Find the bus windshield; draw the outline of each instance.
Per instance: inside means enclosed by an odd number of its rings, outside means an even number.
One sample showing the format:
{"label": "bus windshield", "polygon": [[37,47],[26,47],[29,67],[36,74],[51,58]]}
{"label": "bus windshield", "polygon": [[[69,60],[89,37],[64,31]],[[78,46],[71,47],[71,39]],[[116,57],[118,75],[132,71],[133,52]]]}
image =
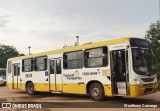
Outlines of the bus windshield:
{"label": "bus windshield", "polygon": [[133,68],[136,73],[142,75],[152,75],[156,73],[155,68],[153,57],[151,50],[147,48],[132,48]]}

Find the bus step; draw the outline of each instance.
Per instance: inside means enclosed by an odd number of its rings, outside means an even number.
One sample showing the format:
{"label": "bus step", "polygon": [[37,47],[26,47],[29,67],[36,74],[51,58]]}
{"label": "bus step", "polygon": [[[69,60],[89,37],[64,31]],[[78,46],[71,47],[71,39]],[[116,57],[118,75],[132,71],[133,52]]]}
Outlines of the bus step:
{"label": "bus step", "polygon": [[118,94],[126,94],[126,88],[118,88]]}
{"label": "bus step", "polygon": [[52,91],[51,93],[59,94],[63,93],[60,91]]}
{"label": "bus step", "polygon": [[114,96],[120,97],[118,96],[123,97],[128,96],[125,94],[114,94]]}
{"label": "bus step", "polygon": [[126,88],[126,82],[117,82],[117,87],[120,88]]}

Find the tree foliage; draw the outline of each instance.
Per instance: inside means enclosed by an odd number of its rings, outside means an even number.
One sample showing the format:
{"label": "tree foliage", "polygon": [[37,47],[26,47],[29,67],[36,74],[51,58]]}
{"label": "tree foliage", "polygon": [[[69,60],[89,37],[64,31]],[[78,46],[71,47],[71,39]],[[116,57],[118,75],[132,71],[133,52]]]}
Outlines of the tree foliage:
{"label": "tree foliage", "polygon": [[150,42],[153,52],[155,60],[157,71],[158,69],[159,75],[160,77],[160,21],[155,22],[157,23],[152,23],[149,27],[149,28],[146,32],[145,38]]}
{"label": "tree foliage", "polygon": [[19,56],[23,56],[25,54],[20,54],[15,47],[6,45],[1,45],[0,43],[0,68],[5,68],[6,67],[7,59],[10,58]]}

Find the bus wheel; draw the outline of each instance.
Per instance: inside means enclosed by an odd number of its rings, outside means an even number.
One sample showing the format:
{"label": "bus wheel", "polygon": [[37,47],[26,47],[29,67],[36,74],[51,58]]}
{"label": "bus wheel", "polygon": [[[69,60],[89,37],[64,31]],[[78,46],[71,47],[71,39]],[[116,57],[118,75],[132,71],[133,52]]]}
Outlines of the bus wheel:
{"label": "bus wheel", "polygon": [[37,94],[36,93],[34,90],[34,86],[32,82],[29,82],[27,85],[27,92],[31,95]]}
{"label": "bus wheel", "polygon": [[96,101],[103,101],[105,99],[104,90],[103,86],[99,83],[94,83],[90,85],[89,90],[89,94],[92,99]]}

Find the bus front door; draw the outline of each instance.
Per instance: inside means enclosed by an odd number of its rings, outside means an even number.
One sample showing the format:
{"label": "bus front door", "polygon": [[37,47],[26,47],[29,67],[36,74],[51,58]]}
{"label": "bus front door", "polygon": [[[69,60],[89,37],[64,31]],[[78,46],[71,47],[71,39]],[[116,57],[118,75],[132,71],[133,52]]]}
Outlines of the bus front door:
{"label": "bus front door", "polygon": [[113,95],[128,95],[129,91],[128,92],[129,86],[129,82],[128,75],[129,77],[128,70],[128,50],[122,49],[120,50],[114,50],[110,52],[111,70],[111,77],[112,91]]}
{"label": "bus front door", "polygon": [[61,62],[61,58],[57,58],[55,59],[50,59],[49,62],[49,88],[51,91],[55,91],[60,92],[62,91],[62,75]]}
{"label": "bus front door", "polygon": [[20,88],[20,64],[16,63],[18,64],[13,64],[13,71],[12,69],[13,73],[13,85],[14,89],[16,89]]}

